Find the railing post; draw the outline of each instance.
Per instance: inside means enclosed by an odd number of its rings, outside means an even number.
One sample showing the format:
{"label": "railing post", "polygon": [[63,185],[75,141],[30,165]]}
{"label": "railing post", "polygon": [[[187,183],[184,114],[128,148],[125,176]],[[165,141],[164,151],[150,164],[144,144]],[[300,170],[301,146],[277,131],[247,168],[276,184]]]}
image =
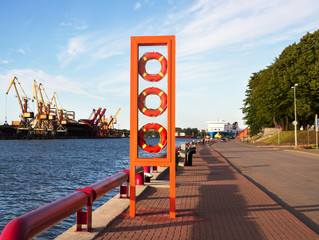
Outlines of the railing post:
{"label": "railing post", "polygon": [[92,207],[93,203],[96,198],[96,194],[94,189],[90,187],[87,187],[83,189],[77,189],[76,191],[84,192],[87,196],[88,198],[87,207],[87,211],[85,212],[81,211],[83,210],[81,209],[76,212],[76,230],[77,232],[81,232],[82,230],[82,226],[83,224],[87,225],[86,230],[86,232],[91,232],[93,228],[92,227]]}
{"label": "railing post", "polygon": [[144,185],[144,172],[137,174],[136,177],[136,185]]}
{"label": "railing post", "polygon": [[126,194],[126,198],[129,198],[128,192],[129,178],[130,171],[127,169],[126,169],[121,172],[125,172],[128,176],[126,183],[126,186],[122,185],[120,187],[120,194],[119,198],[122,198],[122,194]]}
{"label": "railing post", "polygon": [[121,185],[120,188],[120,194],[119,198],[122,198],[122,194],[126,194],[126,198],[129,198],[128,191],[128,185],[124,186],[125,185]]}

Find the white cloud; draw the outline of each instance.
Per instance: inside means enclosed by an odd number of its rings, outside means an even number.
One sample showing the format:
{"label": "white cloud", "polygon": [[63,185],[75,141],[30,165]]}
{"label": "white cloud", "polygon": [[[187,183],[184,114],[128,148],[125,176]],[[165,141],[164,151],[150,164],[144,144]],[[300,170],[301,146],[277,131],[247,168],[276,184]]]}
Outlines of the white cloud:
{"label": "white cloud", "polygon": [[141,3],[140,2],[136,2],[135,7],[134,5],[134,10],[136,10],[140,8],[141,7]]}
{"label": "white cloud", "polygon": [[180,45],[178,55],[185,56],[203,52],[210,50],[235,44],[247,44],[247,42],[261,41],[266,39],[270,36],[273,40],[275,35],[283,35],[288,32],[305,24],[304,21],[310,16],[315,16],[319,9],[319,5],[312,0],[304,2],[296,1],[266,1],[262,0],[256,1],[245,0],[239,1],[218,1],[200,0],[195,5],[169,15],[169,19],[165,24],[175,26]]}
{"label": "white cloud", "polygon": [[[123,49],[128,49],[129,45],[129,38],[125,38],[122,34],[117,38],[113,38],[118,34],[108,34],[106,35],[100,32],[94,32],[96,33],[85,34],[74,37],[69,39],[68,44],[57,56],[60,63],[63,68],[72,62],[82,61],[81,62],[84,66],[88,63],[92,64],[94,61],[111,57],[115,55],[119,55],[123,53]],[[100,35],[102,37],[96,37]]]}
{"label": "white cloud", "polygon": [[110,74],[106,75],[104,75],[103,79],[100,79],[101,85],[100,83],[98,88],[101,92],[105,87],[107,87],[111,86],[115,84],[119,84],[128,83],[129,81],[130,74],[129,69],[126,68],[124,71],[118,71],[110,72]]}
{"label": "white cloud", "polygon": [[67,27],[72,27],[77,30],[85,30],[89,27],[85,24],[81,24],[69,22],[63,22],[59,24],[60,26]]}
{"label": "white cloud", "polygon": [[61,49],[61,50],[57,55],[58,60],[63,68],[74,62],[79,63],[78,68],[84,68],[93,65],[96,61],[123,54],[129,55],[130,43],[130,36],[147,35],[160,35],[157,29],[155,34],[154,31],[154,21],[159,21],[152,16],[141,23],[137,25],[128,27],[124,29],[122,28],[109,28],[105,30],[97,31],[84,34],[79,34],[78,36],[68,39],[67,45]]}
{"label": "white cloud", "polygon": [[74,25],[70,22],[63,22],[58,25],[62,26],[70,26]]}
{"label": "white cloud", "polygon": [[230,66],[228,65],[222,61],[203,61],[203,59],[198,59],[195,61],[196,60],[190,61],[178,61],[178,63],[176,67],[176,78],[177,84],[184,84],[188,82],[194,82],[194,81],[198,84],[202,84],[205,79],[210,79],[210,82],[218,81],[218,79],[211,79],[214,77],[211,72],[215,73],[226,69]]}
{"label": "white cloud", "polygon": [[28,97],[32,98],[32,84],[35,79],[38,83],[42,83],[44,87],[47,92],[47,94],[51,95],[55,92],[70,92],[81,95],[85,95],[94,98],[97,96],[86,91],[84,86],[79,82],[60,75],[55,76],[48,74],[41,70],[27,69],[10,69],[5,73],[0,75],[0,87],[3,89],[7,89],[12,78],[17,77],[24,90]]}
{"label": "white cloud", "polygon": [[0,60],[0,63],[3,64],[9,64],[11,62],[8,60],[2,59],[4,60]]}
{"label": "white cloud", "polygon": [[75,26],[75,29],[78,30],[85,30],[89,27],[86,25],[78,25],[80,26]]}
{"label": "white cloud", "polygon": [[20,48],[20,49],[15,50],[17,51],[17,52],[22,54],[25,55],[25,50],[24,50]]}
{"label": "white cloud", "polygon": [[87,39],[87,37],[75,37],[71,39],[70,38],[66,51],[66,53],[72,56],[75,56],[80,54],[89,50],[89,49],[86,43]]}

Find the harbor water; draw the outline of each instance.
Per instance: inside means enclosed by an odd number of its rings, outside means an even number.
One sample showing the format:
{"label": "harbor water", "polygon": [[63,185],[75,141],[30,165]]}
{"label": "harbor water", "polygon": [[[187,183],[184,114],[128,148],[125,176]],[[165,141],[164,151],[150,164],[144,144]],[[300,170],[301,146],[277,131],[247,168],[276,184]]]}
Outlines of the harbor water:
{"label": "harbor water", "polygon": [[[78,188],[83,188],[129,167],[129,138],[109,138],[107,139],[75,139],[53,140],[0,140],[0,217],[0,230],[1,232],[9,221],[17,217],[74,192]],[[53,239],[75,224],[75,214],[37,237],[37,239]],[[94,202],[93,211],[111,198],[117,194],[120,190],[116,189]],[[191,140],[192,139],[176,139],[176,146]]]}

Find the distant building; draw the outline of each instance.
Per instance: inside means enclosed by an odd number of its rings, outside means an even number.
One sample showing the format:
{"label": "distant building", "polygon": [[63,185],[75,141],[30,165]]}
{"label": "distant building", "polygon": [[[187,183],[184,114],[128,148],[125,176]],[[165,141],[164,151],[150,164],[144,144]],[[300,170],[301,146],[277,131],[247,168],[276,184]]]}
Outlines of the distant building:
{"label": "distant building", "polygon": [[208,126],[208,133],[213,139],[218,132],[220,136],[221,135],[225,135],[224,136],[228,135],[232,137],[233,137],[237,136],[239,131],[238,124],[237,122],[230,124],[229,122],[222,120],[219,118],[215,121],[207,121],[206,123]]}
{"label": "distant building", "polygon": [[249,134],[250,132],[248,127],[244,129],[239,132],[237,138],[239,139],[248,138],[249,136]]}
{"label": "distant building", "polygon": [[185,137],[187,135],[183,132],[175,132],[175,136],[181,137]]}

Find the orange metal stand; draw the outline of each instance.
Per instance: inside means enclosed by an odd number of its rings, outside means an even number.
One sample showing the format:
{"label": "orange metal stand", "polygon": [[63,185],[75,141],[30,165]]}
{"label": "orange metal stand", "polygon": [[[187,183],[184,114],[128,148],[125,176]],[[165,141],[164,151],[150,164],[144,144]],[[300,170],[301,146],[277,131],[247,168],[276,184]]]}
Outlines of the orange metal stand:
{"label": "orange metal stand", "polygon": [[[140,37],[131,37],[131,88],[130,99],[131,103],[130,108],[130,182],[130,216],[135,216],[136,209],[135,174],[135,166],[167,166],[170,170],[170,217],[175,219],[175,200],[176,196],[175,189],[175,36],[142,36]],[[144,46],[153,47],[160,46],[167,46],[167,52],[167,100],[167,154],[166,158],[139,158],[138,153],[138,120],[138,97],[142,89],[139,89],[139,75],[138,70],[139,52],[139,48]]]}

